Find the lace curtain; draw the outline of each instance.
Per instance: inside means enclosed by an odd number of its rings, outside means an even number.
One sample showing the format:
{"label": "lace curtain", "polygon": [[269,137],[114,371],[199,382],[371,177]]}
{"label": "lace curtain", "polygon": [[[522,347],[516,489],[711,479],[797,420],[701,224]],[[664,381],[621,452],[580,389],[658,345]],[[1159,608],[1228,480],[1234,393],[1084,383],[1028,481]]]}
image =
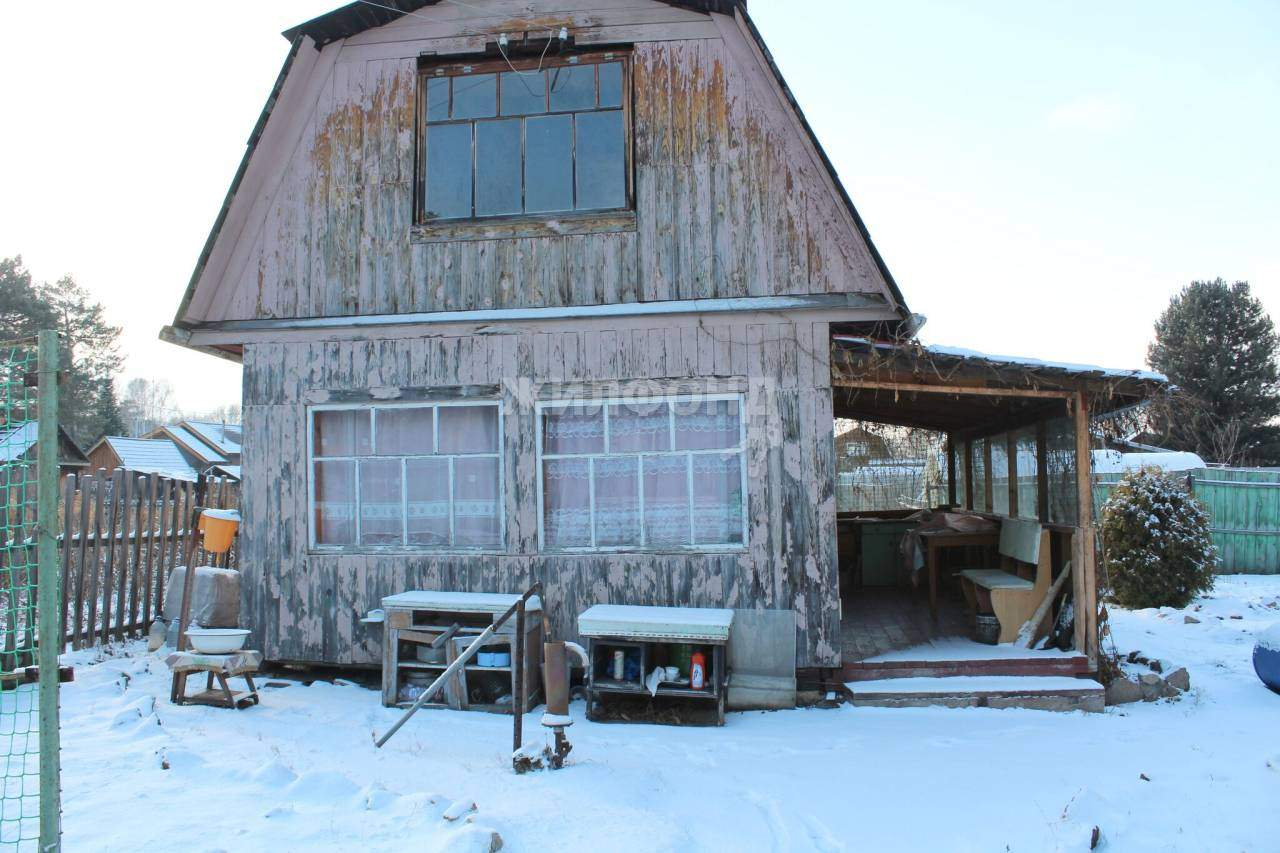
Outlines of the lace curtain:
{"label": "lace curtain", "polygon": [[543,536],[547,548],[677,548],[740,545],[744,543],[742,432],[740,402],[736,400],[640,401],[595,406],[581,405],[546,407],[542,416]]}
{"label": "lace curtain", "polygon": [[502,543],[498,407],[493,404],[476,405],[400,406],[314,411],[312,437],[314,498],[313,529],[317,545],[497,548]]}

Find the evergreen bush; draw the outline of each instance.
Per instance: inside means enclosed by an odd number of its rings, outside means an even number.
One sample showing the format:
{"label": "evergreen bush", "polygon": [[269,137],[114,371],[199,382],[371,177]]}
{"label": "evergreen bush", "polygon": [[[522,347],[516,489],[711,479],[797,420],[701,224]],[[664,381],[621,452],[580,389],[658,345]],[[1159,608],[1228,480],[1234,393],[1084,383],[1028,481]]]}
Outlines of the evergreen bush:
{"label": "evergreen bush", "polygon": [[1103,507],[1102,530],[1110,599],[1127,608],[1184,607],[1197,595],[1211,588],[1218,559],[1216,549],[1211,542],[1209,514],[1200,502],[1176,479],[1155,468],[1147,468],[1124,475]]}

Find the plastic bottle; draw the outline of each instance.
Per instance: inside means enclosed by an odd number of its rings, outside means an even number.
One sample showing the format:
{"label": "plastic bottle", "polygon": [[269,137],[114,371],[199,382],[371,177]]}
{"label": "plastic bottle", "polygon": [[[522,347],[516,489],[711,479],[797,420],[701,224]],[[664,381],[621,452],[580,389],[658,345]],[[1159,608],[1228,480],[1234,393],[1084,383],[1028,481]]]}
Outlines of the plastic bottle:
{"label": "plastic bottle", "polygon": [[691,689],[703,689],[705,685],[706,675],[706,661],[705,656],[701,651],[693,652],[691,657],[690,670],[691,678],[690,683]]}

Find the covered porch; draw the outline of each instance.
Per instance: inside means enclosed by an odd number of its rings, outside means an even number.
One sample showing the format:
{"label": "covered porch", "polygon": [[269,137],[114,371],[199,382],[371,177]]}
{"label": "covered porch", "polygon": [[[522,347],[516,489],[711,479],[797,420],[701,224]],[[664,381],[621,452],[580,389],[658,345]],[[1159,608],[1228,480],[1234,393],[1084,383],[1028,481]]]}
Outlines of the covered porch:
{"label": "covered porch", "polygon": [[[865,460],[837,437],[837,471],[851,459],[855,472],[879,468],[901,478],[912,470],[926,472],[908,487],[859,489],[838,512],[843,680],[874,681],[887,678],[1073,676],[1096,671],[1099,646],[1095,517],[1091,486],[1091,425],[1134,409],[1165,386],[1163,378],[1155,374],[987,355],[948,348],[886,343],[836,334],[832,344],[833,413],[859,425]],[[905,453],[872,436],[866,425],[880,425],[884,436],[929,434],[928,445]]]}

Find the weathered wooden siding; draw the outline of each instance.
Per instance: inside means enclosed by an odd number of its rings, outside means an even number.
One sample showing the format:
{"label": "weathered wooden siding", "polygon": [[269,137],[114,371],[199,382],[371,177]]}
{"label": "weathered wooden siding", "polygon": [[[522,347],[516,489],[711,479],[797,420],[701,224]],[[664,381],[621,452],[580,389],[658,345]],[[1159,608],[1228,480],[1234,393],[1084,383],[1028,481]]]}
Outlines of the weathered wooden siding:
{"label": "weathered wooden siding", "polygon": [[[493,17],[443,4],[306,56],[287,83],[251,175],[233,209],[238,231],[222,235],[188,310],[187,320],[341,316],[447,310],[621,303],[695,298],[840,292],[888,293],[880,272],[832,183],[751,42],[734,19],[633,0],[538,0],[525,3],[489,2]],[[636,221],[608,233],[429,242],[413,237],[414,107],[418,55],[482,49],[485,39],[469,33],[531,30],[570,25],[579,43],[634,41],[633,97]]]}
{"label": "weathered wooden siding", "polygon": [[[752,316],[730,320],[669,322],[649,328],[635,320],[616,329],[579,331],[565,328],[397,340],[346,340],[248,345],[245,352],[244,416],[243,569],[246,619],[271,659],[375,664],[380,635],[358,621],[382,596],[414,587],[519,592],[535,579],[544,583],[551,631],[559,638],[576,637],[576,614],[600,602],[796,609],[800,666],[838,665],[839,606],[835,548],[834,462],[827,323]],[[621,554],[573,556],[538,554],[534,401],[542,391],[596,382],[657,390],[740,389],[747,395],[749,547],[732,554]],[[504,406],[506,551],[496,556],[409,554],[341,555],[308,553],[307,517],[306,408],[335,392],[376,390],[383,397],[396,388],[451,388],[488,385],[500,387]]]}

